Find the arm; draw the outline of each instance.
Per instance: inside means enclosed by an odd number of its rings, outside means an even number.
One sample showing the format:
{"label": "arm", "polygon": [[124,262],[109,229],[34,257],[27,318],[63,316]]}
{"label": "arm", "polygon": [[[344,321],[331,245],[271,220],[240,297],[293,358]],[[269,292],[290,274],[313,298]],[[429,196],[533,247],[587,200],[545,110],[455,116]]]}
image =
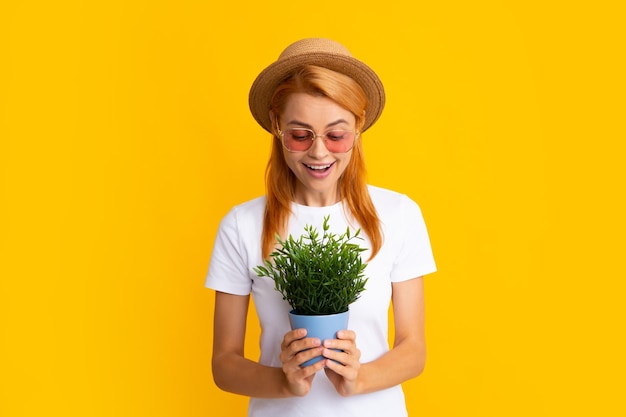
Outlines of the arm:
{"label": "arm", "polygon": [[341,365],[329,360],[325,361],[328,368],[327,375],[339,393],[344,396],[367,393],[385,389],[399,384],[419,375],[424,369],[426,353],[424,330],[424,308],[423,281],[421,277],[406,281],[392,284],[393,291],[392,296],[394,317],[395,337],[393,348],[377,360],[364,364],[359,363],[360,354],[355,343],[356,335],[351,331],[345,331],[339,332],[338,336],[341,340],[325,340],[325,347],[341,349],[345,352],[338,352],[328,349],[324,350],[323,355],[328,358],[337,360],[345,365]]}
{"label": "arm", "polygon": [[307,368],[300,368],[298,364],[320,354],[313,349],[298,354],[302,350],[319,345],[319,340],[304,338],[306,332],[295,330],[286,334],[282,344],[281,360],[283,360],[283,369],[265,366],[244,357],[244,346],[249,297],[216,292],[214,322],[214,339],[212,365],[214,381],[220,389],[237,394],[261,398],[280,398],[298,395],[305,395],[309,391],[314,374],[323,367],[323,360]]}

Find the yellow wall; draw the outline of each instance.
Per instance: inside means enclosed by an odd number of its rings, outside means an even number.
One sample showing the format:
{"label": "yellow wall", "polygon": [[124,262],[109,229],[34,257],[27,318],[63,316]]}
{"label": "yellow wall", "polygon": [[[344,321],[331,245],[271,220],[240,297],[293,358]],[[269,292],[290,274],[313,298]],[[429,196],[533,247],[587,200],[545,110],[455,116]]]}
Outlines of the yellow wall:
{"label": "yellow wall", "polygon": [[[541,1],[331,1],[209,2],[179,1],[14,1],[0,5],[0,261],[0,416],[243,416],[247,400],[217,390],[210,376],[213,293],[202,286],[218,221],[231,206],[261,194],[269,140],[247,111],[247,91],[256,74],[290,42],[305,36],[324,36],[338,39],[379,72],[388,92],[388,105],[381,121],[364,136],[371,183],[406,193],[422,204],[440,271],[426,280],[429,356],[426,373],[405,385],[412,416],[623,415],[624,332],[624,138],[624,15],[615,2]],[[258,346],[252,329],[247,351],[254,357]]]}

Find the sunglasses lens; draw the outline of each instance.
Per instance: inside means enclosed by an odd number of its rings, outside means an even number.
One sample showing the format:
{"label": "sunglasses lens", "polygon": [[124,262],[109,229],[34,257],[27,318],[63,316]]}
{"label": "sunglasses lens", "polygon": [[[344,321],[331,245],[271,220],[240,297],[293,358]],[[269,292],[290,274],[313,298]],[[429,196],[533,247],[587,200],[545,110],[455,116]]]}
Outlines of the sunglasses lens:
{"label": "sunglasses lens", "polygon": [[335,131],[330,131],[325,134],[325,143],[327,148],[330,152],[337,153],[341,153],[346,152],[351,149],[354,143],[354,133],[350,131],[338,130],[333,130]]}
{"label": "sunglasses lens", "polygon": [[284,142],[287,149],[293,152],[305,151],[311,147],[313,141],[314,135],[312,131],[304,129],[290,129],[284,132]]}
{"label": "sunglasses lens", "polygon": [[[290,152],[300,152],[308,150],[312,145],[315,138],[315,133],[307,129],[288,129],[283,134],[284,145]],[[324,138],[325,145],[329,152],[336,153],[343,153],[348,151],[353,147],[355,135],[353,131],[337,130],[333,130],[325,133]]]}

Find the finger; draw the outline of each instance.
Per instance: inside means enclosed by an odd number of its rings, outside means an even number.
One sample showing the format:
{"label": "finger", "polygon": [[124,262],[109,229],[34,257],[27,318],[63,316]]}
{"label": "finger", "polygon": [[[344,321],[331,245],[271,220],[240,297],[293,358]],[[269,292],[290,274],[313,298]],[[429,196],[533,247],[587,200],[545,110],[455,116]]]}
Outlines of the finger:
{"label": "finger", "polygon": [[302,366],[306,362],[312,359],[316,358],[321,357],[324,349],[319,343],[318,345],[301,350],[296,354],[294,358],[298,366]]}
{"label": "finger", "polygon": [[355,355],[358,350],[353,340],[344,340],[332,339],[328,339],[324,341],[323,345],[325,348],[345,351],[346,353]]}
{"label": "finger", "polygon": [[[301,353],[296,356],[296,360],[299,368],[307,371],[307,374],[311,375],[324,368],[325,364],[325,360],[322,355],[323,348],[315,348]],[[316,358],[321,359],[307,366],[303,366],[303,364],[310,360]]]}
{"label": "finger", "polygon": [[325,368],[326,366],[326,370],[330,370],[339,375],[341,375],[345,372],[344,370],[346,367],[335,359],[330,359],[330,358],[325,361],[326,363]]}
{"label": "finger", "polygon": [[356,334],[354,331],[350,330],[341,330],[337,332],[337,339],[342,340],[350,340],[354,342],[356,342]]}
{"label": "finger", "polygon": [[313,348],[300,352],[288,361],[283,363],[283,372],[288,375],[292,375],[292,377],[287,379],[304,379],[314,374],[324,367],[324,361],[323,359],[307,366],[301,366],[305,363],[310,360],[321,356],[323,348],[317,347],[318,348]]}
{"label": "finger", "polygon": [[361,353],[354,343],[342,341],[324,341],[324,347],[323,356],[329,359],[335,360],[345,365],[349,365],[354,366],[360,362]]}
{"label": "finger", "polygon": [[310,359],[321,355],[322,348],[321,345],[321,341],[317,338],[303,338],[295,341],[281,351],[280,358],[284,365],[295,360],[298,363],[294,364],[298,366],[302,363]]}
{"label": "finger", "polygon": [[328,362],[338,363],[342,366],[349,366],[354,359],[350,355],[343,351],[339,351],[334,349],[329,349],[325,348],[322,352],[322,355],[329,360]]}
{"label": "finger", "polygon": [[313,347],[320,346],[321,341],[317,338],[305,338],[306,333],[306,329],[296,329],[298,330],[291,331],[285,334],[283,341],[281,344],[281,352],[287,354],[289,359],[300,351]]}
{"label": "finger", "polygon": [[281,349],[283,350],[287,348],[293,341],[301,339],[305,337],[307,333],[306,329],[301,328],[303,329],[297,329],[290,331],[285,334],[281,345]]}
{"label": "finger", "polygon": [[312,381],[316,372],[320,371],[324,366],[324,360],[307,367],[301,367],[297,365],[289,370],[284,365],[283,370],[288,382],[290,391],[297,396],[305,396],[310,390]]}
{"label": "finger", "polygon": [[303,351],[306,351],[313,348],[318,348],[322,346],[320,339],[316,338],[306,338],[293,341],[289,346],[287,350],[292,352],[293,356]]}
{"label": "finger", "polygon": [[341,376],[347,379],[352,379],[356,377],[360,368],[360,362],[352,356],[344,353],[326,349],[324,352],[324,357],[326,357],[326,367]]}

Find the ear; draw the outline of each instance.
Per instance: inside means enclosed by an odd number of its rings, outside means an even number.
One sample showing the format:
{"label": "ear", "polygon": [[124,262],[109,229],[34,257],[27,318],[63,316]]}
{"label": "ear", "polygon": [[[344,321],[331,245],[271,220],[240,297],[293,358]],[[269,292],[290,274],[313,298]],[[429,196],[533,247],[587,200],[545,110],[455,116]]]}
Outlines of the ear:
{"label": "ear", "polygon": [[366,116],[366,112],[364,109],[360,118],[357,117],[356,123],[356,127],[358,132],[361,132],[364,125],[365,125]]}
{"label": "ear", "polygon": [[269,112],[269,116],[271,123],[271,127],[272,133],[276,136],[278,136],[279,126],[279,120],[278,116],[273,112],[275,111],[270,110]]}

